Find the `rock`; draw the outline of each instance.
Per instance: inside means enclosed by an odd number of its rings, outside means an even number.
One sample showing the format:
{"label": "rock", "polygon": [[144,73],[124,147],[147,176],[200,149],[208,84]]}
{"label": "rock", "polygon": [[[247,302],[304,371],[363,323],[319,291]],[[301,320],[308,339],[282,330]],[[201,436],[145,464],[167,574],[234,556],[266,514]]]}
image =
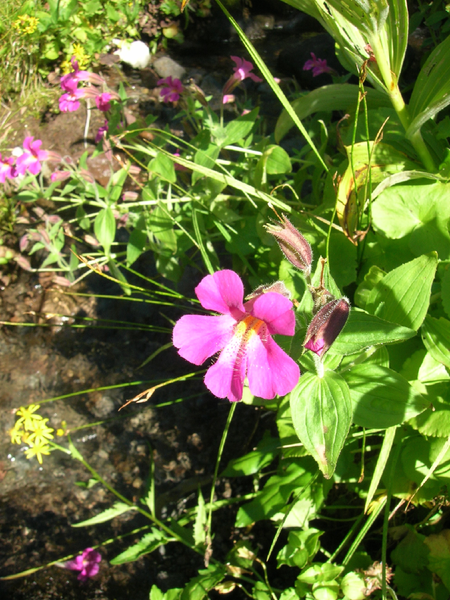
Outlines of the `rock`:
{"label": "rock", "polygon": [[165,78],[171,76],[172,78],[176,78],[182,80],[186,72],[185,68],[183,67],[171,58],[167,56],[163,56],[154,60],[152,65],[155,71],[156,71],[160,78]]}

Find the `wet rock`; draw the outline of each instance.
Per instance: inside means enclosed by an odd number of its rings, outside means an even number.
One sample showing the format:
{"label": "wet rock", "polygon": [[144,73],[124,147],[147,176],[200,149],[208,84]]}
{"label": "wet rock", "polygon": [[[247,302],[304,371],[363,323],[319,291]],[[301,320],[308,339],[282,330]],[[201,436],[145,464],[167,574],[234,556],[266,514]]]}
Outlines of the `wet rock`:
{"label": "wet rock", "polygon": [[165,78],[170,76],[173,78],[177,78],[181,80],[185,76],[186,70],[181,65],[171,58],[167,56],[162,56],[154,60],[152,65],[154,69],[160,78]]}

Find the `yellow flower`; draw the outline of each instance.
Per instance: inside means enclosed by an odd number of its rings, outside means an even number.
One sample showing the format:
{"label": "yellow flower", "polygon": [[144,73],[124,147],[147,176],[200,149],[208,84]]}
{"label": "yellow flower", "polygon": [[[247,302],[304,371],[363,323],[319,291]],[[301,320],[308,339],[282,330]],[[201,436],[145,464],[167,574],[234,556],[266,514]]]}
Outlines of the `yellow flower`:
{"label": "yellow flower", "polygon": [[79,69],[82,70],[88,67],[90,63],[90,59],[89,55],[85,53],[83,46],[80,44],[73,44],[73,55],[78,62]]}
{"label": "yellow flower", "polygon": [[20,33],[26,35],[32,34],[37,28],[38,22],[39,24],[39,19],[32,17],[28,15],[22,15],[17,18],[17,20],[13,23],[13,27]]}
{"label": "yellow flower", "polygon": [[50,446],[43,442],[40,443],[34,445],[25,451],[26,457],[27,459],[31,459],[35,455],[40,464],[42,464],[42,455],[50,455]]}
{"label": "yellow flower", "polygon": [[25,430],[32,430],[33,426],[33,422],[42,420],[42,416],[34,414],[41,406],[37,404],[31,404],[26,407],[20,407],[16,414],[20,417],[17,421],[15,427],[22,423]]}
{"label": "yellow flower", "polygon": [[37,421],[33,422],[32,433],[29,434],[27,441],[28,444],[32,444],[34,445],[42,443],[47,443],[48,440],[53,439],[53,435],[54,429],[49,427],[48,427],[46,423],[49,419],[42,419],[41,421]]}
{"label": "yellow flower", "polygon": [[21,423],[17,422],[16,423],[15,425],[12,429],[8,430],[8,434],[10,435],[11,439],[11,443],[16,444],[20,444],[22,441],[22,436],[23,436],[25,432],[21,426]]}

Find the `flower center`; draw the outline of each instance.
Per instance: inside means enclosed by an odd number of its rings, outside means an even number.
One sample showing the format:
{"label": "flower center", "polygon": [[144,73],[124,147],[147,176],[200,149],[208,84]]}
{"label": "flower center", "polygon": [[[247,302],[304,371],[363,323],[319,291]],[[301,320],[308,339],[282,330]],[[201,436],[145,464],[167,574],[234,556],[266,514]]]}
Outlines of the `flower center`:
{"label": "flower center", "polygon": [[252,316],[248,316],[241,320],[236,327],[235,334],[240,339],[241,345],[246,345],[250,339],[254,334],[258,334],[260,330],[265,324],[262,320]]}

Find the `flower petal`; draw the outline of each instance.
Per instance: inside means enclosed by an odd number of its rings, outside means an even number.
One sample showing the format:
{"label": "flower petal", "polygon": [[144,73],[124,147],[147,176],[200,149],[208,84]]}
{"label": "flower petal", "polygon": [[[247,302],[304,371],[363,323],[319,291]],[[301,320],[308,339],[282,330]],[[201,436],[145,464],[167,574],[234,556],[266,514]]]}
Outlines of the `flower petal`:
{"label": "flower petal", "polygon": [[267,292],[258,297],[255,301],[249,300],[253,305],[250,310],[251,314],[266,323],[269,334],[279,334],[292,336],[295,332],[295,316],[292,307],[292,302],[287,298],[280,294],[272,292]]}
{"label": "flower petal", "polygon": [[263,341],[259,335],[252,335],[247,346],[248,364],[248,370],[247,374],[250,390],[254,395],[264,399],[273,399],[276,395],[283,396],[290,392],[297,385],[300,375],[300,370],[298,364],[291,358],[269,337]]}
{"label": "flower petal", "polygon": [[206,309],[211,310],[227,315],[235,316],[237,321],[243,316],[244,312],[243,300],[244,290],[243,284],[240,278],[234,271],[228,270],[222,270],[203,278],[203,279],[195,289],[196,294],[202,306]]}
{"label": "flower petal", "polygon": [[240,344],[240,337],[234,336],[221,353],[216,363],[209,368],[205,376],[204,382],[207,388],[216,396],[220,398],[227,398],[231,401],[238,401],[242,399],[243,387],[247,365],[247,356],[245,350],[243,353]]}
{"label": "flower petal", "polygon": [[207,359],[223,349],[232,337],[234,332],[235,320],[228,315],[218,316],[184,315],[176,324],[173,331],[173,343],[181,356],[193,364],[200,365]]}

